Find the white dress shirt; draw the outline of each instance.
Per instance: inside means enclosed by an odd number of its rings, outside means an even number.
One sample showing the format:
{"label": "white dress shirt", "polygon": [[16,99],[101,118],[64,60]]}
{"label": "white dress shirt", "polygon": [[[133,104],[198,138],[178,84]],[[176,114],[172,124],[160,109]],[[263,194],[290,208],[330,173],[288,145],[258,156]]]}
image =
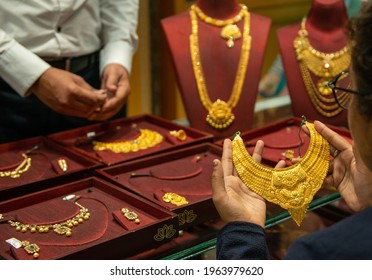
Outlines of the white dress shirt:
{"label": "white dress shirt", "polygon": [[74,57],[92,53],[100,49],[100,74],[108,64],[113,63],[122,64],[130,73],[133,54],[137,46],[138,37],[136,31],[137,25],[139,4],[138,0],[0,0],[0,77],[6,81],[14,90],[24,97],[31,85],[51,66],[39,57]]}

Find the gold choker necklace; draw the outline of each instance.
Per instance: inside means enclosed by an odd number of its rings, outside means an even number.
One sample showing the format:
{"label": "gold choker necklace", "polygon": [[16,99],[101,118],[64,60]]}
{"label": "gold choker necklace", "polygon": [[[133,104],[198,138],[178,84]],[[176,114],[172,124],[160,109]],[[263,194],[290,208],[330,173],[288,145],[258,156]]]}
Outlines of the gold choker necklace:
{"label": "gold choker necklace", "polygon": [[[306,29],[306,18],[304,18],[297,36],[294,41],[294,46],[302,77],[311,101],[318,112],[324,116],[329,117],[335,116],[342,112],[343,108],[339,107],[336,101],[332,95],[332,89],[324,86],[329,82],[339,73],[349,67],[351,59],[350,52],[348,45],[343,48],[339,51],[331,53],[324,53],[317,50],[312,47],[308,39],[308,33]],[[310,72],[320,79],[316,85],[314,84]],[[339,97],[345,102],[351,96],[345,93]]]}
{"label": "gold choker necklace", "polygon": [[72,228],[77,226],[85,221],[89,220],[90,216],[88,209],[83,206],[76,201],[73,203],[79,207],[79,213],[73,217],[64,221],[56,223],[50,224],[32,224],[24,223],[17,221],[9,220],[8,222],[10,226],[15,228],[17,231],[25,233],[29,231],[32,233],[47,233],[51,230],[60,235],[64,235],[69,238],[72,234]]}
{"label": "gold choker necklace", "polygon": [[206,86],[200,55],[198,33],[198,22],[195,5],[193,5],[190,10],[190,14],[192,26],[192,33],[190,36],[190,50],[195,78],[201,101],[208,112],[206,120],[208,124],[217,129],[221,130],[229,127],[236,117],[233,115],[232,110],[236,106],[239,100],[244,82],[247,67],[249,59],[251,45],[250,26],[250,15],[247,9],[242,9],[242,16],[244,20],[243,40],[241,53],[239,63],[233,88],[231,95],[228,101],[226,102],[218,98],[214,103],[210,100]]}
{"label": "gold choker necklace", "polygon": [[136,152],[150,148],[155,146],[163,141],[163,136],[157,132],[147,129],[140,129],[140,134],[137,138],[130,140],[125,141],[109,142],[105,142],[93,141],[93,149],[98,151],[109,150],[115,153],[125,153]]}
{"label": "gold choker necklace", "polygon": [[268,201],[279,205],[288,211],[297,225],[300,225],[306,213],[307,209],[315,194],[320,188],[325,178],[328,171],[330,152],[328,143],[315,129],[313,124],[306,122],[306,125],[310,133],[310,141],[308,151],[300,161],[292,166],[280,169],[276,169],[264,166],[253,159],[247,151],[243,141],[238,132],[232,142],[233,162],[239,176],[246,185],[253,191],[261,196]]}
{"label": "gold choker necklace", "polygon": [[241,10],[237,15],[232,18],[225,20],[215,19],[204,14],[202,10],[197,6],[193,4],[192,8],[196,13],[199,18],[208,24],[210,24],[219,27],[223,27],[220,33],[220,35],[223,39],[227,40],[226,45],[230,48],[234,47],[234,41],[242,37],[240,30],[236,24],[246,16],[247,8],[245,5],[241,5]]}

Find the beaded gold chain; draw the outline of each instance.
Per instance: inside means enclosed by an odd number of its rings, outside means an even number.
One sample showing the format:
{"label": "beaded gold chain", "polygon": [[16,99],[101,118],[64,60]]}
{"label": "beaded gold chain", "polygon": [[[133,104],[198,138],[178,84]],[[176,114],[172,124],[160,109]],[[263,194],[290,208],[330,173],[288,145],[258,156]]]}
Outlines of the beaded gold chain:
{"label": "beaded gold chain", "polygon": [[299,162],[289,167],[278,169],[267,167],[255,161],[245,148],[244,143],[238,132],[232,142],[233,159],[234,165],[239,176],[244,183],[253,191],[272,203],[277,204],[288,211],[296,223],[300,225],[304,217],[308,207],[315,194],[320,188],[328,172],[330,151],[328,142],[316,131],[313,124],[306,122],[306,125],[310,133],[310,141],[307,153],[304,156]]}
{"label": "beaded gold chain", "polygon": [[110,150],[115,153],[125,153],[136,152],[150,148],[155,146],[163,141],[163,136],[157,132],[147,129],[140,129],[140,135],[135,139],[124,141],[111,142],[107,142],[93,141],[93,149],[99,151],[106,150]]}
{"label": "beaded gold chain", "polygon": [[198,33],[198,21],[196,13],[196,6],[194,5],[190,8],[190,13],[192,28],[192,33],[190,36],[190,49],[194,73],[201,101],[208,112],[206,120],[208,124],[217,129],[221,130],[226,128],[231,125],[235,118],[234,114],[232,113],[232,109],[236,106],[240,98],[249,59],[251,45],[250,26],[250,14],[246,8],[241,11],[244,20],[244,24],[242,48],[239,63],[233,88],[231,95],[228,101],[226,102],[218,98],[214,103],[210,100],[206,86],[200,55]]}
{"label": "beaded gold chain", "polygon": [[220,35],[222,38],[227,40],[226,45],[231,49],[234,45],[234,40],[241,38],[241,34],[240,30],[236,24],[238,22],[245,16],[245,12],[247,11],[247,7],[244,5],[239,5],[241,6],[241,10],[240,11],[237,15],[232,18],[224,20],[216,19],[213,18],[206,15],[198,6],[194,5],[194,7],[192,7],[196,13],[199,18],[208,24],[210,24],[219,27],[223,27],[220,33]]}
{"label": "beaded gold chain", "polygon": [[49,224],[25,224],[21,222],[17,221],[9,220],[8,222],[10,226],[15,228],[17,231],[25,233],[29,231],[32,233],[40,232],[38,233],[47,233],[51,230],[60,235],[64,235],[69,238],[72,234],[72,228],[77,226],[90,218],[90,214],[87,208],[75,201],[74,204],[80,208],[79,213],[70,219],[68,219],[59,223]]}
{"label": "beaded gold chain", "polygon": [[23,172],[24,173],[27,172],[31,166],[31,158],[27,156],[27,154],[26,153],[22,153],[22,157],[25,159],[13,170],[0,171],[0,178],[6,177],[15,178],[19,178]]}
{"label": "beaded gold chain", "polygon": [[[308,33],[306,29],[306,16],[302,21],[300,29],[297,36],[294,41],[294,46],[302,77],[309,96],[314,106],[321,115],[328,117],[332,117],[338,115],[343,109],[339,107],[332,95],[332,89],[326,86],[337,74],[349,67],[351,59],[350,53],[348,45],[336,52],[330,53],[321,52],[312,47],[308,39]],[[346,100],[351,97],[345,93],[344,93],[338,97],[346,102]],[[320,79],[316,85],[314,84],[310,72]]]}

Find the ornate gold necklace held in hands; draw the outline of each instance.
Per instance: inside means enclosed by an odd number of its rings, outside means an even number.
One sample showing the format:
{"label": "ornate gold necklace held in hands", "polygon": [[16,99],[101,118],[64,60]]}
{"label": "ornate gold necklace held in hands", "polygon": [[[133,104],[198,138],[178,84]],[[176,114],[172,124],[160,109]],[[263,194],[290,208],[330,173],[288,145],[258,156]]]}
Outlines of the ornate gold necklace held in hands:
{"label": "ornate gold necklace held in hands", "polygon": [[[190,36],[190,50],[195,78],[201,101],[208,112],[206,120],[208,124],[217,129],[222,130],[230,126],[235,117],[231,110],[235,108],[239,100],[244,82],[247,67],[249,59],[251,45],[250,26],[250,15],[246,6],[242,5],[242,9],[239,15],[230,20],[234,23],[241,19],[244,19],[243,41],[239,63],[231,95],[228,101],[226,102],[218,98],[215,102],[212,102],[208,94],[200,56],[198,32],[198,22],[197,13],[198,9],[196,5],[193,5],[190,10],[190,14],[192,27],[192,33]],[[220,20],[216,20],[208,17],[208,20],[204,19],[207,23],[219,26],[224,26],[230,24],[228,20],[224,21]]]}
{"label": "ornate gold necklace held in hands", "polygon": [[163,136],[157,132],[147,129],[140,129],[140,135],[136,138],[131,140],[123,141],[107,142],[93,141],[93,149],[98,151],[109,150],[115,153],[125,153],[136,152],[150,148],[155,146],[163,141]]}
{"label": "ornate gold necklace held in hands", "polygon": [[288,211],[299,227],[306,213],[307,209],[315,194],[320,188],[325,178],[328,171],[330,151],[328,142],[316,131],[313,124],[306,122],[306,125],[310,133],[310,142],[307,152],[299,162],[289,167],[280,169],[276,169],[264,166],[253,159],[247,151],[243,141],[238,132],[232,141],[233,161],[236,169],[239,176],[246,185],[253,191],[261,196],[268,201],[281,206]]}
{"label": "ornate gold necklace held in hands", "polygon": [[[308,39],[308,33],[306,29],[306,18],[304,18],[297,36],[294,41],[294,46],[302,77],[311,101],[318,112],[324,116],[329,117],[335,116],[342,112],[343,109],[337,104],[332,94],[332,89],[324,86],[329,82],[339,73],[344,70],[349,68],[351,59],[349,47],[348,45],[336,52],[330,53],[324,53],[317,50],[312,47]],[[351,96],[345,93],[344,93],[340,97],[344,103]],[[310,72],[318,78],[319,78],[317,85],[314,84]]]}

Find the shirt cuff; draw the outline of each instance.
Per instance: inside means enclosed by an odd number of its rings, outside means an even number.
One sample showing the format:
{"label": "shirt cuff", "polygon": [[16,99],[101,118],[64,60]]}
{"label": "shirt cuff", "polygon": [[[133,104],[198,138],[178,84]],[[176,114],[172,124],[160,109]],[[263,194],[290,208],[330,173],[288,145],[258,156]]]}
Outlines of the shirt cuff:
{"label": "shirt cuff", "polygon": [[118,41],[114,42],[107,43],[100,53],[100,75],[102,75],[103,71],[108,64],[119,64],[126,68],[126,69],[130,75],[131,71],[132,62],[133,54],[133,47],[125,41]]}
{"label": "shirt cuff", "polygon": [[20,44],[13,40],[10,44],[10,47],[1,54],[0,59],[0,68],[1,78],[9,84],[20,96],[24,97],[30,94],[29,89],[42,74],[51,66],[39,57],[33,53],[28,50]]}

